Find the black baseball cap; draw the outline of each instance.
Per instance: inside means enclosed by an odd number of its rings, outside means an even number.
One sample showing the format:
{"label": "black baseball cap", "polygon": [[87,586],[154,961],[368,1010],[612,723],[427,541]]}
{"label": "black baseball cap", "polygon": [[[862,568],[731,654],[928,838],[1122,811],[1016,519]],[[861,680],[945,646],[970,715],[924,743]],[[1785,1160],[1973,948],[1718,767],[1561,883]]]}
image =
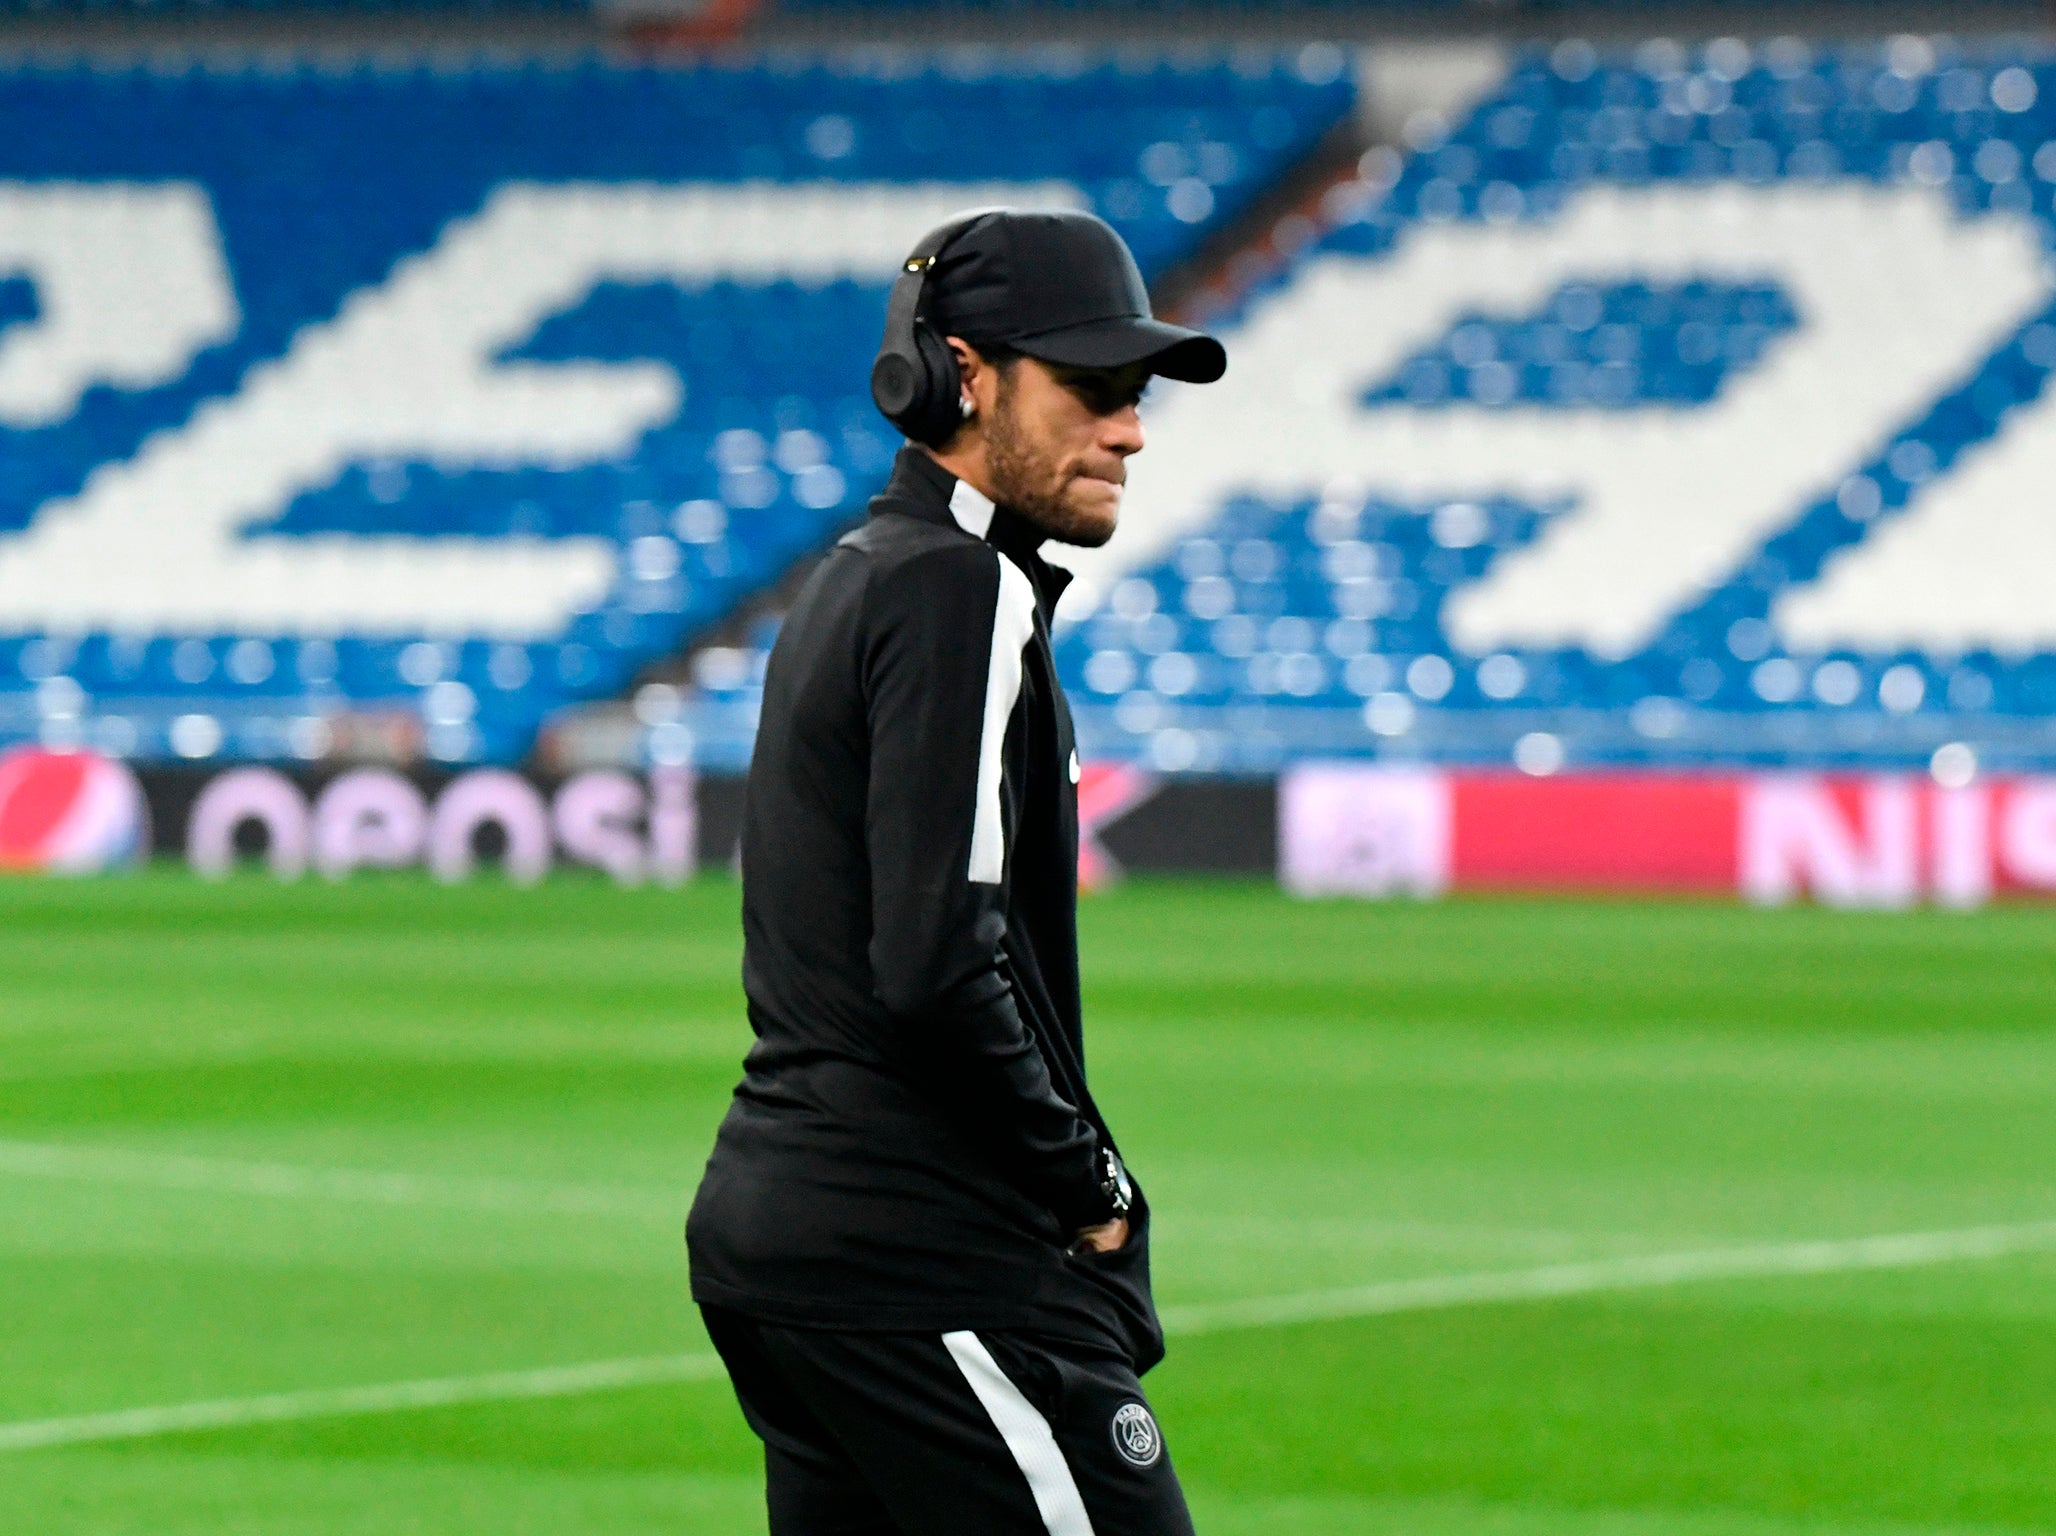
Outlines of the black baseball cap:
{"label": "black baseball cap", "polygon": [[1120,235],[1100,218],[1078,211],[1032,211],[1000,208],[983,215],[947,245],[930,276],[929,323],[940,335],[958,335],[972,344],[999,343],[1046,362],[1075,367],[1116,368],[1145,362],[1153,374],[1193,383],[1213,383],[1226,371],[1226,351],[1215,337],[1153,318],[1147,292],[1133,257]]}

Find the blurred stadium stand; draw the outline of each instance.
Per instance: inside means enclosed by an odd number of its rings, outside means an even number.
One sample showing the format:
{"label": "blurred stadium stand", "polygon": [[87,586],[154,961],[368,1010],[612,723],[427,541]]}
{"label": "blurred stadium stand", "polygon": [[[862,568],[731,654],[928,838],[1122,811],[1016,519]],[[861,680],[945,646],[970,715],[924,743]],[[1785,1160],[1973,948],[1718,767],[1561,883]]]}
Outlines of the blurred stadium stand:
{"label": "blurred stadium stand", "polygon": [[2056,70],[2024,46],[1901,38],[1874,44],[1559,45],[1441,57],[1329,46],[1153,60],[1072,48],[652,67],[567,59],[16,65],[0,83],[0,741],[84,742],[140,759],[313,758],[340,752],[510,762],[550,719],[583,719],[585,755],[743,765],[781,584],[860,510],[895,446],[862,392],[891,260],[934,215],[989,195],[1080,201],[1116,221],[1162,288],[1230,340],[1229,381],[1156,399],[1120,541],[1081,566],[1058,646],[1089,751],[1170,771],[1268,773],[1307,755],[1479,763],[1909,767],[1960,741],[1992,768],[2056,763],[2056,525],[2044,512],[2056,431],[2044,385],[2056,361]]}
{"label": "blurred stadium stand", "polygon": [[[1655,44],[1616,59],[1574,42],[1524,58],[1490,97],[1454,124],[1416,120],[1409,155],[1375,151],[1324,199],[1326,232],[1303,220],[1288,261],[1228,314],[1231,384],[1167,396],[1153,418],[1155,457],[1139,464],[1123,541],[1090,557],[1059,653],[1093,750],[1171,770],[1268,772],[1305,755],[1568,764],[1924,765],[1940,744],[1971,740],[1989,765],[2056,761],[2056,612],[2045,587],[2056,543],[2045,500],[2056,429],[2043,389],[2056,355],[2048,250],[2056,241],[2056,75],[2038,58],[1904,40],[1866,49]],[[716,696],[746,700],[755,663],[726,651],[702,663]]]}
{"label": "blurred stadium stand", "polygon": [[864,394],[887,278],[918,230],[954,209],[1003,196],[1089,203],[1121,226],[1149,271],[1175,261],[1349,112],[1350,82],[1268,60],[1178,67],[956,59],[944,68],[894,56],[860,67],[465,67],[19,68],[0,82],[0,481],[0,739],[84,742],[145,759],[322,756],[345,727],[452,762],[520,758],[551,710],[617,692],[856,516],[897,446]]}

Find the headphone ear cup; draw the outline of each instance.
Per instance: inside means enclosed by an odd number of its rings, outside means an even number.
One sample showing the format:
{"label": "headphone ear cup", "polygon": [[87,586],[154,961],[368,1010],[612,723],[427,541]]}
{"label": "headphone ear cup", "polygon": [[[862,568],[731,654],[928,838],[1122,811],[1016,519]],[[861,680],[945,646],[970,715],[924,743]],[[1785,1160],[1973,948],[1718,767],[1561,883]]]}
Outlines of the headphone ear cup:
{"label": "headphone ear cup", "polygon": [[888,348],[880,352],[872,367],[871,386],[873,398],[881,413],[898,426],[908,418],[910,408],[920,392],[920,361],[918,355],[910,357],[904,352]]}
{"label": "headphone ear cup", "polygon": [[884,338],[871,372],[871,394],[880,411],[910,439],[937,448],[954,435],[963,419],[960,404],[962,381],[954,354],[922,314],[926,284],[938,258],[960,234],[1001,209],[980,207],[930,231],[903,265],[889,295]]}
{"label": "headphone ear cup", "polygon": [[939,447],[957,432],[963,420],[959,406],[962,387],[961,373],[954,353],[925,320],[916,320],[913,329],[915,348],[920,361],[916,390],[902,423],[908,436],[931,447]]}

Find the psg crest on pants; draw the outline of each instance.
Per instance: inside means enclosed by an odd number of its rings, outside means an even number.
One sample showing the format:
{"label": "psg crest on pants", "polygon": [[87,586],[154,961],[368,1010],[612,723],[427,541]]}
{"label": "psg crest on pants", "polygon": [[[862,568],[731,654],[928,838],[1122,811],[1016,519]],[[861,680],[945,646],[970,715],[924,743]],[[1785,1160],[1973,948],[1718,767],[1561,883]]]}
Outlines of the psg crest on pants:
{"label": "psg crest on pants", "polygon": [[1116,1411],[1112,1421],[1112,1430],[1115,1446],[1125,1460],[1138,1467],[1145,1468],[1154,1464],[1161,1456],[1163,1447],[1159,1430],[1148,1408],[1140,1402],[1129,1402]]}

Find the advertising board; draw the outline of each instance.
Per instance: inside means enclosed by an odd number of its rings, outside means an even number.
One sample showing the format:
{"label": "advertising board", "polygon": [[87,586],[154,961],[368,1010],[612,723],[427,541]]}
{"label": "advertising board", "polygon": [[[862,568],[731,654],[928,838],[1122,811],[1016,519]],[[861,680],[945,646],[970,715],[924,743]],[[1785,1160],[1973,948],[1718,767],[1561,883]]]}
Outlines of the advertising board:
{"label": "advertising board", "polygon": [[93,873],[123,868],[152,855],[181,858],[200,876],[221,878],[239,865],[257,865],[286,880],[311,872],[338,879],[360,869],[425,868],[438,879],[456,882],[489,867],[522,884],[539,880],[559,863],[596,869],[624,883],[674,883],[691,875],[699,861],[699,792],[691,769],[659,767],[643,777],[615,770],[587,771],[553,783],[502,769],[482,769],[434,778],[372,766],[293,776],[271,767],[243,766],[208,775],[133,769],[97,753],[20,749],[0,756],[0,870]]}
{"label": "advertising board", "polygon": [[1902,907],[1923,901],[1972,908],[2003,894],[2056,893],[2056,778],[2000,778],[1948,785],[1917,776],[1756,775],[1620,773],[1549,776],[1400,769],[1351,763],[1312,764],[1289,771],[1280,782],[1279,871],[1286,888],[1305,895],[1434,895],[1450,890],[1539,890],[1732,894],[1762,905],[1809,899],[1833,906]]}
{"label": "advertising board", "polygon": [[[1996,898],[2056,894],[2056,777],[1990,777],[1945,784],[1927,776],[1620,772],[1531,775],[1329,761],[1301,765],[1274,782],[1153,774],[1119,763],[1085,764],[1079,784],[1080,887],[1103,888],[1127,874],[1274,875],[1301,896],[1434,897],[1456,890],[1729,896],[1768,906],[1806,900],[1839,907],[1980,906]],[[560,867],[595,869],[623,883],[673,883],[736,859],[744,780],[676,767],[639,774],[600,768],[553,780],[496,768],[441,775],[365,766],[293,772],[253,765],[209,772],[131,767],[91,753],[23,749],[0,756],[0,870],[86,873],[120,869],[151,855],[179,859],[205,878],[257,866],[280,878],[343,878],[358,870],[420,868],[447,882],[487,872],[527,884]]]}

